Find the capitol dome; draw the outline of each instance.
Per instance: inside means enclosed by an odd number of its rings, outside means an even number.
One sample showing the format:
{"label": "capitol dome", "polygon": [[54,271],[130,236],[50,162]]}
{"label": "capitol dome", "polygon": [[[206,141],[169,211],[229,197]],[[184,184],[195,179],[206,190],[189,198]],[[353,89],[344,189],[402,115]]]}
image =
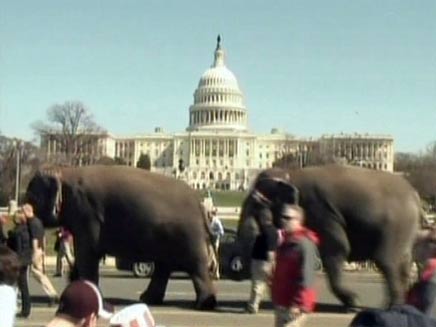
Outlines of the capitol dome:
{"label": "capitol dome", "polygon": [[225,65],[224,58],[225,54],[221,46],[221,38],[218,36],[216,49],[214,55],[214,61],[211,67],[205,71],[201,77],[197,88],[194,93],[194,104],[190,106],[189,126],[188,130],[224,130],[247,131],[247,111],[243,102],[243,95],[239,87],[236,77]]}

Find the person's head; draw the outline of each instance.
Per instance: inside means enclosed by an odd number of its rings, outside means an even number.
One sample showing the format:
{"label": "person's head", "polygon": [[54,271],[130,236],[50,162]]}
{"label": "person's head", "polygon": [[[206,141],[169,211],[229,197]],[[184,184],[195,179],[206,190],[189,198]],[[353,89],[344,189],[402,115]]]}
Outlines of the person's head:
{"label": "person's head", "polygon": [[285,230],[289,232],[293,232],[298,230],[302,228],[304,221],[304,209],[297,205],[284,205],[281,215],[281,218],[284,230]]}
{"label": "person's head", "polygon": [[12,286],[16,285],[19,273],[20,266],[20,262],[18,257],[16,253],[4,245],[0,245],[0,284],[6,284]]}
{"label": "person's head", "polygon": [[91,282],[83,280],[78,280],[69,284],[62,293],[59,302],[58,310],[56,311],[55,318],[47,326],[55,326],[60,325],[64,322],[69,322],[72,326],[89,327],[97,326],[97,319],[100,317],[108,320],[112,314],[104,308],[102,296],[98,288]]}
{"label": "person's head", "polygon": [[32,205],[28,203],[27,203],[23,205],[22,208],[24,215],[28,218],[32,218],[34,217],[34,213]]}

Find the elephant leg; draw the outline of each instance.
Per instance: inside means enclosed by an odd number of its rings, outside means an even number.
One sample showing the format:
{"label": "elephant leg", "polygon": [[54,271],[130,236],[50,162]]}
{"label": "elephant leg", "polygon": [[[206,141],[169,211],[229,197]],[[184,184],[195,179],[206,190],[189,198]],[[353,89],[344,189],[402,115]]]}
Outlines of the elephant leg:
{"label": "elephant leg", "polygon": [[98,255],[94,253],[91,249],[77,249],[76,256],[73,268],[70,277],[72,280],[81,279],[86,279],[98,285],[99,279],[99,261],[100,259]]}
{"label": "elephant leg", "polygon": [[403,303],[404,301],[403,287],[401,285],[401,264],[397,262],[390,262],[393,258],[385,258],[381,259],[375,259],[376,264],[382,273],[384,275],[388,292],[389,297],[389,301],[388,306],[390,306]]}
{"label": "elephant leg", "polygon": [[217,302],[216,299],[216,291],[212,282],[207,264],[198,264],[196,269],[190,273],[193,283],[196,294],[196,302],[195,307],[199,310],[211,310],[215,308]]}
{"label": "elephant leg", "polygon": [[155,262],[155,269],[151,278],[151,280],[146,291],[141,294],[140,299],[143,302],[147,304],[162,304],[170,275],[172,271],[168,267],[160,263]]}
{"label": "elephant leg", "polygon": [[70,282],[71,281],[74,281],[80,279],[79,273],[78,270],[76,263],[75,262],[70,270],[69,277]]}
{"label": "elephant leg", "polygon": [[357,307],[357,295],[343,285],[343,266],[346,257],[338,255],[336,256],[330,256],[323,258],[323,263],[329,282],[330,287],[332,291],[341,302],[343,303],[347,310]]}
{"label": "elephant leg", "polygon": [[404,255],[404,257],[401,263],[400,264],[400,276],[401,286],[402,284],[405,291],[411,286],[412,282],[413,283],[411,271],[412,265],[412,255],[410,254],[406,254],[408,255]]}
{"label": "elephant leg", "polygon": [[[384,276],[386,283],[388,297],[388,305],[403,304],[405,299],[405,293],[409,284],[409,277],[411,258],[411,249],[407,245],[412,243],[406,236],[399,233],[394,236],[390,235],[386,232],[381,239],[382,241],[374,258],[376,264]],[[385,231],[392,231],[393,229],[387,226]]]}
{"label": "elephant leg", "polygon": [[324,267],[328,278],[330,287],[332,291],[341,302],[345,305],[346,309],[350,309],[357,306],[356,301],[357,297],[355,293],[348,289],[343,283],[343,266],[349,255],[350,251],[350,244],[342,225],[337,222],[342,220],[333,215],[330,217],[323,217],[324,220],[331,222],[323,228],[328,232],[321,236],[323,243],[320,249]]}

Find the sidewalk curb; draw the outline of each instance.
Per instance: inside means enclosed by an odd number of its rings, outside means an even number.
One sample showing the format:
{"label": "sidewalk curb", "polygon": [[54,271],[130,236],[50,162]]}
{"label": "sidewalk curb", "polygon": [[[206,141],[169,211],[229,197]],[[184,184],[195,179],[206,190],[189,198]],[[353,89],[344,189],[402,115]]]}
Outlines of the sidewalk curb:
{"label": "sidewalk curb", "polygon": [[[55,266],[56,264],[56,256],[52,255],[48,255],[50,256],[45,256],[45,264],[49,266]],[[105,263],[103,265],[102,263],[99,265],[102,265],[106,267],[115,267],[115,257],[106,257]]]}

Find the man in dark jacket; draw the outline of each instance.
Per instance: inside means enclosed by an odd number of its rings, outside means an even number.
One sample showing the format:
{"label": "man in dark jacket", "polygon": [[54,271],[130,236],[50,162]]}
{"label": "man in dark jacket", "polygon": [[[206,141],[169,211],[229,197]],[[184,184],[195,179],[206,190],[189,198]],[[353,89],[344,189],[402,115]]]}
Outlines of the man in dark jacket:
{"label": "man in dark jacket", "polygon": [[257,219],[262,219],[263,223],[258,225],[261,231],[255,240],[251,256],[251,289],[250,298],[247,304],[246,311],[253,314],[257,313],[272,272],[275,258],[275,251],[277,247],[278,239],[278,233],[272,222],[273,222],[272,211],[268,208],[260,206],[257,211],[256,216]]}
{"label": "man in dark jacket", "polygon": [[21,264],[18,281],[18,285],[21,295],[21,311],[19,316],[26,318],[30,315],[31,307],[31,300],[28,285],[28,275],[29,267],[32,262],[32,251],[31,238],[24,213],[19,211],[15,214],[14,221],[15,225],[14,229],[9,232],[8,242],[8,246],[17,253]]}
{"label": "man in dark jacket", "polygon": [[31,238],[32,252],[32,256],[31,271],[34,277],[41,285],[44,291],[49,296],[49,304],[52,305],[57,302],[58,296],[57,292],[45,272],[45,242],[46,244],[44,226],[38,217],[34,214],[33,207],[27,203],[22,206],[22,209],[26,218]]}

